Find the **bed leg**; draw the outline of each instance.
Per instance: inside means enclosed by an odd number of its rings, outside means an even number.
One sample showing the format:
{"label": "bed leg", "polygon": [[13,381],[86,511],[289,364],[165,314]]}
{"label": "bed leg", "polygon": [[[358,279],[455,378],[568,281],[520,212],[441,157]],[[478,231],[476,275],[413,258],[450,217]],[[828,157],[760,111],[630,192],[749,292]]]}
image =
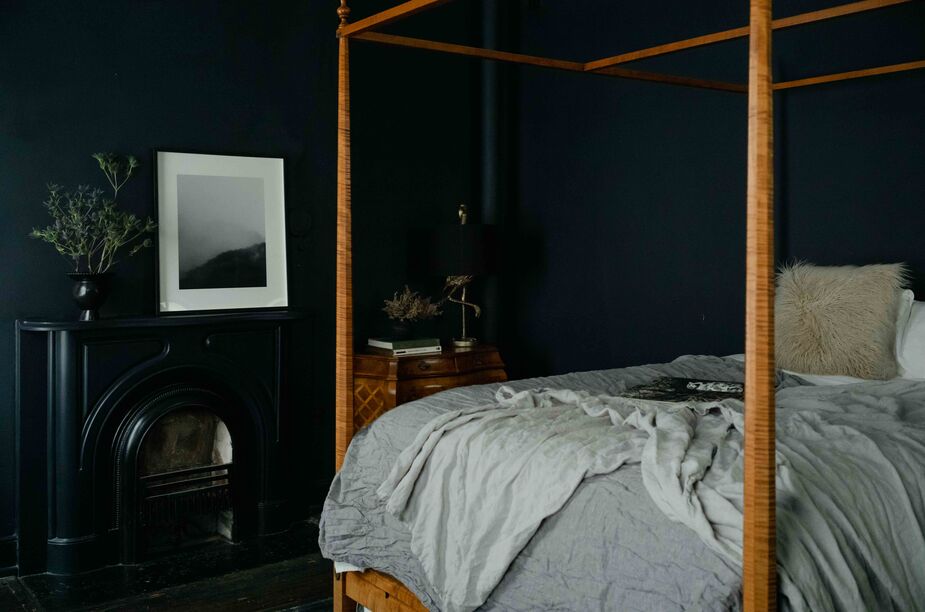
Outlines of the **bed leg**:
{"label": "bed leg", "polygon": [[346,585],[345,574],[340,574],[334,573],[333,587],[333,606],[334,612],[356,612],[357,603],[351,599],[346,594]]}

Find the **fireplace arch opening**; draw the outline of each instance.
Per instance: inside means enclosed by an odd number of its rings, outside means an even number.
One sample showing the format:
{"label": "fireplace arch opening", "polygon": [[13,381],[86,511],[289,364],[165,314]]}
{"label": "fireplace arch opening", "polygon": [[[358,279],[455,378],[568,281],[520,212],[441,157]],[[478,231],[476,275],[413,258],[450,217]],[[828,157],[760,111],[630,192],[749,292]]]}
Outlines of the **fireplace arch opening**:
{"label": "fireplace arch opening", "polygon": [[143,540],[141,548],[150,556],[219,539],[233,541],[234,514],[232,501],[233,475],[233,443],[226,424],[214,413],[202,407],[178,408],[161,417],[150,427],[141,444],[137,463],[138,537]]}
{"label": "fireplace arch opening", "polygon": [[134,405],[124,419],[117,435],[112,465],[114,490],[110,529],[118,541],[120,563],[132,563],[193,546],[219,541],[236,542],[253,534],[258,503],[258,483],[261,452],[259,429],[242,403],[235,397],[218,389],[175,384],[167,386]]}

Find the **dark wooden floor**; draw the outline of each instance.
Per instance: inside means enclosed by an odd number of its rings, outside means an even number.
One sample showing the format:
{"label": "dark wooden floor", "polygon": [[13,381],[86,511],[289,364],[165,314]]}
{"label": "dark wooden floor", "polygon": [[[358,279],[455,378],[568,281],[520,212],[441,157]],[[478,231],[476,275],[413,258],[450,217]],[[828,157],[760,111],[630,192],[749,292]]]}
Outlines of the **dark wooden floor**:
{"label": "dark wooden floor", "polygon": [[237,545],[217,544],[133,566],[118,566],[69,577],[42,575],[0,579],[0,611],[75,612],[131,610],[195,610],[199,612],[225,611],[234,612],[284,610],[317,611],[331,609],[332,565],[317,552],[317,526],[305,523],[284,534]]}

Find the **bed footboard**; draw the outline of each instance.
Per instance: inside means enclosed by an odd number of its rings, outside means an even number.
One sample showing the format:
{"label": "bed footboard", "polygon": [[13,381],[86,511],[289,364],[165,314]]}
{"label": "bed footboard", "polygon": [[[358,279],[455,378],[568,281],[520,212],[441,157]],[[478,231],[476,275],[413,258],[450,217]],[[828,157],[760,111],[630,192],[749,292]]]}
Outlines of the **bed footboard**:
{"label": "bed footboard", "polygon": [[[362,572],[353,571],[335,575],[335,611],[340,612],[352,611],[353,603],[358,603],[375,612],[427,612],[427,609],[407,587],[397,580],[386,574],[373,570]],[[341,594],[341,603],[339,608],[337,594]]]}

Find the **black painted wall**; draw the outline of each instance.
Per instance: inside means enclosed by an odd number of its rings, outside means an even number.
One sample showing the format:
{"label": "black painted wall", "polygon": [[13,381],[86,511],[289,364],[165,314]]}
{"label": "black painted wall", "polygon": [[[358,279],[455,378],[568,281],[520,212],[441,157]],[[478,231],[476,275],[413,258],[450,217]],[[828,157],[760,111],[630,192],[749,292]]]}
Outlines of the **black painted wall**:
{"label": "black painted wall", "polygon": [[[422,254],[405,239],[410,229],[453,221],[457,202],[469,203],[475,217],[503,223],[508,245],[483,326],[495,330],[513,376],[523,376],[664,360],[686,352],[724,354],[742,350],[746,99],[742,96],[526,68],[504,68],[483,74],[472,60],[357,44],[352,47],[353,95],[356,318],[358,340],[384,329],[381,301],[407,280],[407,261]],[[332,450],[336,43],[333,36],[335,2],[179,0],[69,2],[5,1],[0,17],[0,197],[5,218],[0,227],[0,545],[15,529],[13,418],[13,322],[17,317],[74,317],[63,259],[24,235],[43,220],[43,184],[97,181],[91,152],[106,150],[137,154],[146,165],[124,194],[122,204],[143,215],[153,211],[150,149],[158,147],[278,155],[286,158],[291,304],[313,311],[316,323],[303,360],[313,390],[304,399],[302,427],[314,444],[301,469],[330,475]],[[826,264],[906,260],[925,278],[923,194],[925,190],[925,75],[922,71],[778,94],[778,245],[782,259],[800,257]],[[528,0],[514,3],[495,1],[486,5],[507,10],[484,31],[507,49],[583,60],[744,24],[747,3],[623,2]],[[775,36],[778,80],[925,57],[925,5],[915,4],[782,33]],[[744,81],[746,45],[741,40],[638,64],[652,70]],[[153,314],[155,277],[151,251],[122,265],[105,315]],[[456,42],[478,42],[480,2],[457,2],[394,28],[397,33],[423,34]],[[787,15],[836,3],[779,0],[775,14]],[[354,8],[354,19],[395,2],[369,0]],[[494,173],[485,173],[478,160],[486,154],[501,154]],[[456,327],[453,316],[430,328],[448,338]],[[486,84],[498,89],[483,100],[482,117],[475,107]]]}
{"label": "black painted wall", "polygon": [[[45,182],[102,184],[90,154],[99,150],[136,154],[143,164],[140,174],[119,196],[123,206],[141,215],[154,212],[151,149],[158,148],[280,156],[286,158],[290,305],[314,314],[314,330],[303,337],[300,364],[308,390],[295,409],[306,438],[303,462],[292,470],[309,482],[333,474],[333,349],[336,91],[336,0],[258,2],[218,0],[84,1],[16,0],[4,2],[0,17],[0,204],[4,216],[0,235],[0,569],[9,564],[10,537],[16,530],[14,483],[14,320],[18,318],[72,318],[77,312],[70,298],[67,262],[46,245],[26,238],[29,229],[46,221],[42,203]],[[477,95],[476,64],[359,45],[353,49],[354,169],[354,198],[358,221],[355,241],[358,338],[381,324],[380,301],[407,280],[403,232],[411,223],[429,224],[444,216],[452,222],[456,201],[472,202],[477,189],[471,123]],[[153,250],[121,264],[104,316],[154,314],[155,286]],[[472,2],[413,20],[405,29],[423,28],[463,42],[478,29]],[[365,1],[354,12],[355,19],[394,3]],[[317,492],[306,489],[303,506],[320,502]]]}
{"label": "black painted wall", "polygon": [[[520,238],[510,249],[500,283],[503,309],[499,331],[507,362],[515,375],[535,375],[669,360],[684,353],[730,354],[743,351],[746,98],[742,95],[523,68],[506,84],[513,89],[514,190],[503,202],[504,221]],[[918,292],[925,298],[925,205],[925,71],[782,92],[776,95],[778,258],[801,258],[824,265],[908,261],[918,274]],[[748,3],[622,2],[534,0],[520,2],[521,16],[509,25],[522,52],[582,61],[746,24]],[[907,5],[775,34],[776,80],[784,80],[925,58],[925,4]],[[641,69],[744,82],[747,74],[746,41],[736,41],[634,64]],[[783,16],[839,4],[833,1],[779,0],[774,15]]]}

